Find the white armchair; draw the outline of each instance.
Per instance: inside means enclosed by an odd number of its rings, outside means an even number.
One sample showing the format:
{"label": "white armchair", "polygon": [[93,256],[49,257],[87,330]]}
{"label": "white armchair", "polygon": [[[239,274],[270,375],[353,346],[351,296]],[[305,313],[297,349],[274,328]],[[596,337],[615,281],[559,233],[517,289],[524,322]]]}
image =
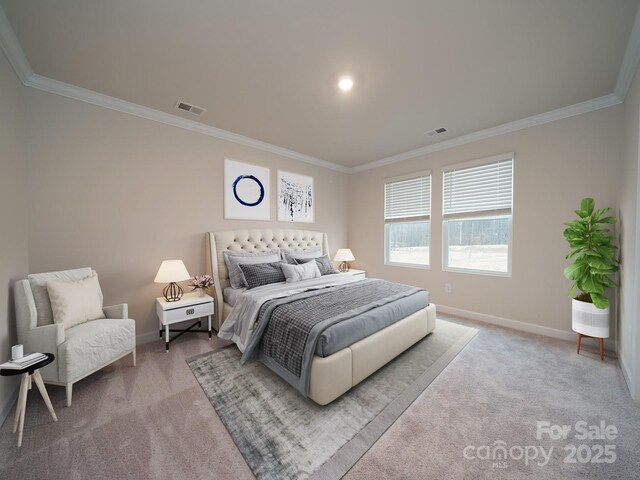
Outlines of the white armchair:
{"label": "white armchair", "polygon": [[89,321],[65,330],[62,324],[51,323],[53,318],[46,288],[46,281],[69,281],[85,279],[96,272],[89,268],[31,275],[28,280],[19,280],[14,287],[18,339],[24,346],[25,352],[46,352],[55,354],[55,361],[40,370],[45,383],[66,386],[67,406],[71,406],[73,384],[113,362],[132,353],[134,367],[136,363],[135,334],[135,321],[128,318],[128,308],[126,304],[103,307],[105,318]]}

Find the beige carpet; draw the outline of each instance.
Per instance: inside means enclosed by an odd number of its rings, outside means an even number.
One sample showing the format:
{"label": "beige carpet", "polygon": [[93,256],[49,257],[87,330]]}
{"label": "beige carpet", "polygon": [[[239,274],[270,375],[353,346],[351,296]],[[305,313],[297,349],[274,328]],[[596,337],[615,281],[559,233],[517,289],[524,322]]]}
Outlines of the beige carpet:
{"label": "beige carpet", "polygon": [[[608,357],[601,363],[591,346],[577,357],[573,343],[466,322],[482,330],[346,475],[346,479],[394,478],[409,479],[477,479],[586,478],[627,479],[640,478],[640,407],[629,398],[617,361]],[[218,340],[207,341],[205,334],[183,336],[172,344],[168,355],[161,340],[138,348],[138,366],[134,369],[127,358],[74,386],[74,406],[64,408],[64,388],[49,386],[49,392],[60,421],[54,424],[37,392],[29,392],[23,447],[17,450],[10,419],[0,429],[0,479],[252,479],[252,473],[184,360],[224,344]],[[468,445],[487,445],[501,439],[510,445],[535,443],[535,420],[574,423],[582,419],[589,421],[603,419],[616,425],[621,433],[615,442],[618,460],[612,464],[563,464],[562,441],[554,445],[560,449],[547,467],[526,466],[514,461],[502,470],[485,461],[464,459],[462,450]]]}

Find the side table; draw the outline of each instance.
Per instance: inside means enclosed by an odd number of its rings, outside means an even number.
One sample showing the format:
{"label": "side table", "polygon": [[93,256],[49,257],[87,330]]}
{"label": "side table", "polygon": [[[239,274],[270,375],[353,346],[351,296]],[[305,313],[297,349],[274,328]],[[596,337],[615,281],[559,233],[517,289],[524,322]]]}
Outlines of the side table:
{"label": "side table", "polygon": [[33,379],[54,421],[57,422],[57,417],[53,408],[40,373],[39,369],[48,365],[54,361],[55,357],[52,353],[45,353],[47,358],[22,369],[0,369],[0,376],[10,376],[21,375],[21,381],[13,428],[14,434],[19,424],[18,435],[18,448],[22,445],[24,421],[26,410],[26,403],[28,391],[31,387]]}
{"label": "side table", "polygon": [[[190,293],[183,296],[180,300],[173,302],[169,302],[162,298],[156,298],[156,311],[159,321],[159,333],[161,338],[164,330],[166,351],[169,352],[169,343],[185,333],[190,332],[200,332],[207,331],[211,340],[212,328],[212,316],[214,312],[213,303],[213,298],[208,295],[200,296],[194,293]],[[186,321],[192,319],[197,319],[194,323],[185,329],[170,329],[170,325],[177,323]],[[200,325],[201,317],[208,317],[208,330],[192,330],[196,325]],[[178,332],[179,334],[170,339],[170,333]]]}
{"label": "side table", "polygon": [[361,276],[362,278],[366,278],[366,271],[362,270],[350,269],[344,272],[339,272],[339,273],[344,275]]}

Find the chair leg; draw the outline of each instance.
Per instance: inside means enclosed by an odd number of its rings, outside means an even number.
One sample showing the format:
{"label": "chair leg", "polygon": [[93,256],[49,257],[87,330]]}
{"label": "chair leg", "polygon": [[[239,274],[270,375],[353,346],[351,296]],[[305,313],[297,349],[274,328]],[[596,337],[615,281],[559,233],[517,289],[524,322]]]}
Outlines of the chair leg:
{"label": "chair leg", "polygon": [[135,368],[136,364],[136,349],[134,348],[132,352],[133,365]]}
{"label": "chair leg", "polygon": [[71,383],[67,383],[66,386],[66,393],[67,407],[70,407],[72,403],[72,394],[73,384]]}

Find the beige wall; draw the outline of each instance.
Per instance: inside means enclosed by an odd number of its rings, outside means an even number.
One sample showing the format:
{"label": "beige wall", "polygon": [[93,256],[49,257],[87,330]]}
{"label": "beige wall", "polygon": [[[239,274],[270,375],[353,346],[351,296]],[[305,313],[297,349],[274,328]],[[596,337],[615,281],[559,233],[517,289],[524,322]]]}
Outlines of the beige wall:
{"label": "beige wall", "polygon": [[[24,99],[24,88],[17,78],[4,53],[0,50],[0,134],[0,359],[0,363],[5,361],[10,355],[10,346],[16,343],[16,331],[11,284],[26,274],[28,266],[27,217],[26,173]],[[0,377],[0,425],[10,407],[9,402],[17,387],[15,378]]]}
{"label": "beige wall", "polygon": [[[162,259],[182,258],[192,275],[205,272],[205,232],[240,228],[295,227],[327,232],[331,251],[347,246],[347,175],[169,126],[35,90],[28,89],[29,223],[30,251],[29,272],[39,272],[90,266],[98,272],[106,304],[127,302],[131,317],[137,321],[137,333],[154,332],[158,329],[153,300],[160,295],[162,286],[152,283]],[[223,219],[223,162],[225,157],[271,167],[272,217],[275,221],[276,169],[280,168],[314,177],[317,201],[314,224],[292,224],[272,222],[230,221]]]}
{"label": "beige wall", "polygon": [[621,277],[619,323],[620,339],[618,347],[620,361],[631,392],[635,399],[640,400],[640,328],[638,314],[638,291],[640,284],[638,277],[640,273],[638,249],[640,242],[638,217],[640,213],[638,198],[640,177],[639,165],[640,159],[639,145],[640,137],[640,76],[637,71],[624,105],[624,161],[622,173],[623,181],[619,199],[620,221],[622,234],[621,251]]}
{"label": "beige wall", "polygon": [[[571,330],[571,301],[566,295],[571,283],[563,277],[564,257],[568,249],[563,236],[563,222],[571,220],[581,198],[592,195],[600,207],[617,205],[617,191],[620,186],[622,107],[617,106],[431,154],[396,164],[353,175],[350,184],[349,245],[358,261],[356,265],[366,269],[370,275],[424,287],[431,292],[433,303],[564,331]],[[512,276],[508,278],[473,274],[446,272],[441,271],[442,166],[514,151],[515,165]],[[432,247],[430,270],[384,266],[383,184],[386,178],[417,172],[432,168]],[[452,294],[445,294],[444,283],[452,284]]]}

